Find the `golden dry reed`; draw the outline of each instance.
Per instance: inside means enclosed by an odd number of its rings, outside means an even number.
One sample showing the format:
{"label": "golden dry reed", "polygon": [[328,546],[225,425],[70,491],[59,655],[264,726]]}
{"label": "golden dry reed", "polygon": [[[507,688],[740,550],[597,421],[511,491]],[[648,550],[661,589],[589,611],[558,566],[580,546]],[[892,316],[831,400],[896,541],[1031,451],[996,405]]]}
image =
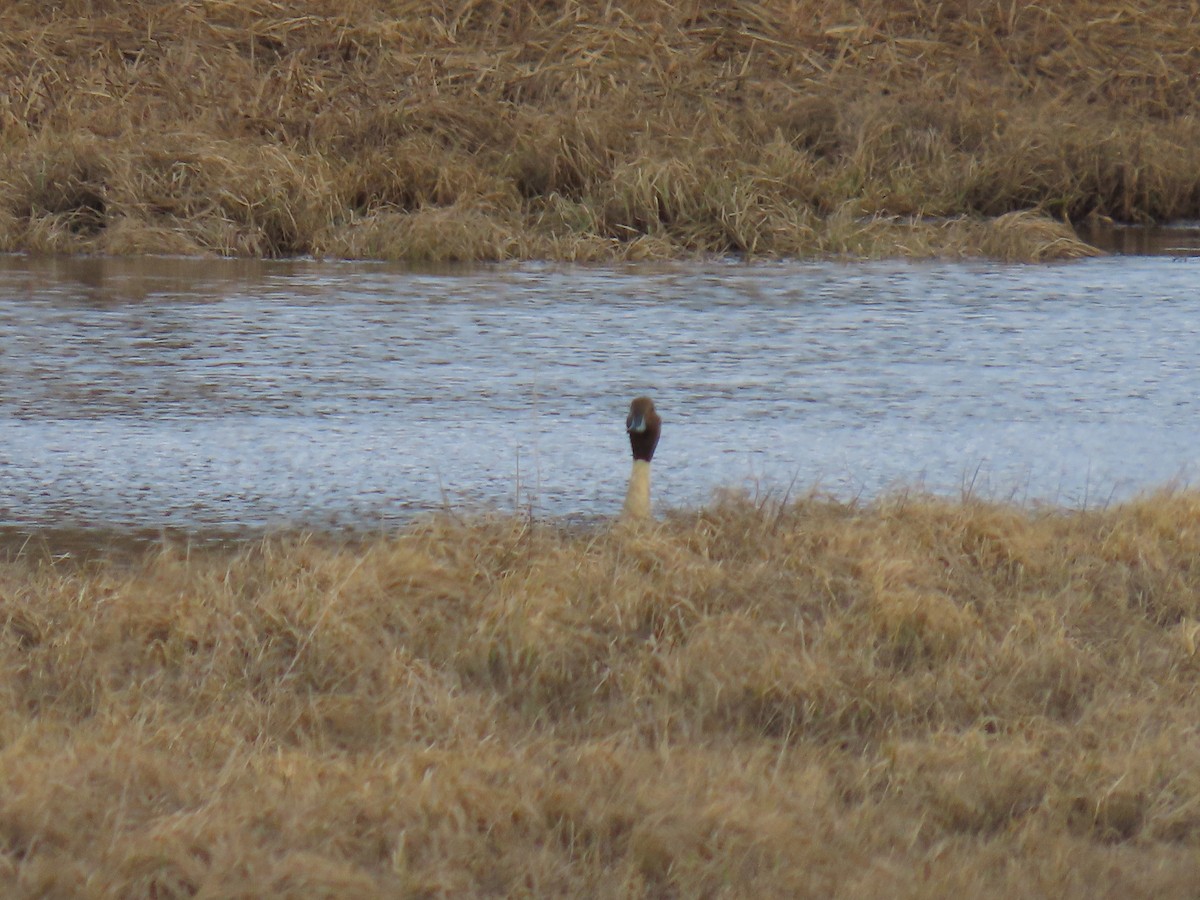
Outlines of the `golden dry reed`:
{"label": "golden dry reed", "polygon": [[1166,898],[1196,896],[1200,854],[1200,494],[1171,492],[1098,511],[1048,510],[897,494],[863,507],[811,498],[782,506],[729,499],[643,527],[586,530],[521,518],[433,519],[354,546],[295,536],[215,552],[166,547],[134,562],[110,554],[87,562],[23,553],[0,566],[0,879],[7,897],[365,897],[396,896]]}
{"label": "golden dry reed", "polygon": [[1091,253],[1066,223],[1092,218],[1150,223],[1200,215],[1198,95],[1200,20],[1195,4],[1152,0],[1082,0],[1037,4],[990,0],[778,0],[707,2],[696,0],[464,0],[428,3],[405,0],[193,0],[171,4],[134,0],[9,0],[0,14],[0,250],[137,254],[318,255],[419,260],[636,259],[707,254],[876,256],[981,254],[1008,259],[1048,259]]}

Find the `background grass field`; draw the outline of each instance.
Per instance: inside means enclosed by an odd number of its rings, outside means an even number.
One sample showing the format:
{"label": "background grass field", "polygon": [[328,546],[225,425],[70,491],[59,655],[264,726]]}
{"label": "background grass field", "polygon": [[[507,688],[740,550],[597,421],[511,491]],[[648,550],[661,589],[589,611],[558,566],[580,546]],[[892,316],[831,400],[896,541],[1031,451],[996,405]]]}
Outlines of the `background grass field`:
{"label": "background grass field", "polygon": [[1193,3],[1114,0],[1036,4],[967,0],[921,2],[624,0],[610,3],[491,0],[444,2],[210,0],[165,4],[132,0],[13,0],[0,16],[0,249],[56,252],[320,255],[427,260],[654,258],[694,254],[988,255],[1009,259],[1043,259],[1089,253],[1064,223],[1097,218],[1149,223],[1200,216],[1200,168],[1196,165],[1200,14]]}

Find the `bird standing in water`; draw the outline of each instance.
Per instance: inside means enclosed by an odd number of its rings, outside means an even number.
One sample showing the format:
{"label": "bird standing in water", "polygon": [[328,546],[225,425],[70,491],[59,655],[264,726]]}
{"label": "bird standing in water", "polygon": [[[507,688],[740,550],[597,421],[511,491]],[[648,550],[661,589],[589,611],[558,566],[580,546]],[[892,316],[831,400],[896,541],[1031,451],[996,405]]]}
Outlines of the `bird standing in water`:
{"label": "bird standing in water", "polygon": [[651,515],[650,492],[650,466],[660,436],[661,419],[655,409],[653,401],[649,397],[641,396],[632,401],[626,423],[626,429],[629,436],[633,458],[633,465],[622,515],[626,519],[648,519]]}

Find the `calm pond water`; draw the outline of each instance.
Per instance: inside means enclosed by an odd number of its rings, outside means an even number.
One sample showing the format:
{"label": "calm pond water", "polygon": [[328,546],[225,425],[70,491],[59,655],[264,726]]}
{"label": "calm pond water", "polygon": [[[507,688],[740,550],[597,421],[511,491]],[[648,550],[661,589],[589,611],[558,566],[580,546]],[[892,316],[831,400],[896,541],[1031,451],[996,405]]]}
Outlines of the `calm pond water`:
{"label": "calm pond water", "polygon": [[1036,266],[941,262],[702,264],[609,268],[527,265],[429,272],[365,263],[0,258],[0,526],[15,527],[224,529],[386,527],[444,504],[587,518],[619,510],[629,466],[623,423],[628,400],[639,392],[654,395],[666,423],[655,464],[656,504],[700,505],[722,486],[869,497],[898,486],[1073,505],[1101,503],[1197,475],[1200,410],[1200,259],[1114,256],[1064,264]]}

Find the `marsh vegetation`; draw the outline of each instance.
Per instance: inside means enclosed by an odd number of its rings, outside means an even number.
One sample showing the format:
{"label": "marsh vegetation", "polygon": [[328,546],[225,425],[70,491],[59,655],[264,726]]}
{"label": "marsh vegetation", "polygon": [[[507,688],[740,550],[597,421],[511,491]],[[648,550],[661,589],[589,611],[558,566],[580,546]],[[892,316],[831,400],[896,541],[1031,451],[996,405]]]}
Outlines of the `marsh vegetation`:
{"label": "marsh vegetation", "polygon": [[325,538],[283,537],[233,549],[160,548],[148,554],[60,558],[29,548],[0,567],[0,736],[0,868],[8,896],[383,896],[394,895],[1163,897],[1189,895],[1200,876],[1200,745],[1196,740],[1200,675],[1200,497],[1177,492],[1099,510],[1039,509],[896,494],[863,507],[811,498],[781,506],[730,498],[641,529],[579,529],[520,517],[427,519],[391,536],[338,545]]}
{"label": "marsh vegetation", "polygon": [[603,260],[732,253],[755,255],[987,255],[1008,259],[1044,259],[1090,253],[1065,222],[1087,221],[1159,222],[1200,215],[1195,78],[1200,17],[1190,5],[1112,0],[1035,5],[993,2],[670,2],[643,0],[606,4],[469,0],[464,3],[200,1],[166,5],[125,0],[49,3],[5,3],[0,27],[0,249],[51,252],[306,255],[430,260],[532,258]]}

